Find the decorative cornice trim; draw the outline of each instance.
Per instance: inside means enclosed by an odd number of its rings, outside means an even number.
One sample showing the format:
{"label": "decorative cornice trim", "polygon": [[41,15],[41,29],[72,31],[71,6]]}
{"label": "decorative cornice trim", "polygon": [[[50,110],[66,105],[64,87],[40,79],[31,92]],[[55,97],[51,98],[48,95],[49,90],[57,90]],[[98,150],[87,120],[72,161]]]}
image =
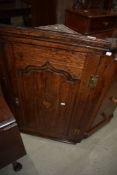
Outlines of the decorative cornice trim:
{"label": "decorative cornice trim", "polygon": [[35,71],[33,72],[38,71],[50,71],[55,72],[61,74],[63,74],[66,78],[67,80],[72,81],[78,81],[78,79],[74,78],[71,74],[66,71],[60,69],[56,69],[55,67],[53,67],[48,61],[46,62],[41,66],[38,66],[30,65],[24,68],[17,68],[17,73],[21,73],[19,72],[26,73],[32,72]]}

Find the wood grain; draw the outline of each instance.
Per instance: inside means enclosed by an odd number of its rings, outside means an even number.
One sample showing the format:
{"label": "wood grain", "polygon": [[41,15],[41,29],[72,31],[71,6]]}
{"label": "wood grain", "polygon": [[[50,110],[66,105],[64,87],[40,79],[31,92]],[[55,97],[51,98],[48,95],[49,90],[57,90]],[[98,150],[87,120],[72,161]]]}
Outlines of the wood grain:
{"label": "wood grain", "polygon": [[[107,94],[115,72],[116,64],[114,60],[114,56],[111,57],[105,56],[105,52],[111,47],[111,43],[100,39],[92,39],[85,36],[68,34],[30,28],[20,28],[5,26],[0,26],[0,40],[5,41],[0,51],[0,65],[3,67],[0,80],[2,81],[2,78],[5,73],[8,84],[8,87],[5,89],[4,94],[10,94],[8,101],[14,112],[21,131],[28,133],[58,140],[70,142],[74,143],[78,142],[87,135],[93,133],[92,129],[97,121],[101,120],[97,115]],[[99,78],[96,85],[93,89],[88,85],[92,76]],[[105,124],[109,121],[106,117],[101,117]],[[95,130],[103,125],[100,124],[94,128]],[[1,88],[4,88],[3,83]]]}

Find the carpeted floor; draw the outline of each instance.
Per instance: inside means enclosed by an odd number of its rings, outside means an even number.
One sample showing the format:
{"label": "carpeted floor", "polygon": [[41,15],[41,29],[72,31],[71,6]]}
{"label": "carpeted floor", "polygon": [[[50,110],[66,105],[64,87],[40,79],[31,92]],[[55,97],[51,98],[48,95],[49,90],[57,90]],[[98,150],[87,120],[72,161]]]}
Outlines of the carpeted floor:
{"label": "carpeted floor", "polygon": [[82,141],[80,144],[74,145],[62,143],[37,137],[24,134],[22,134],[22,136],[27,152],[27,156],[24,157],[19,160],[23,165],[23,169],[19,172],[17,172],[17,173],[12,170],[12,166],[10,165],[0,170],[0,175],[16,175],[14,174],[21,175],[116,175],[117,173],[117,111],[116,109],[114,117],[109,124],[87,139]]}

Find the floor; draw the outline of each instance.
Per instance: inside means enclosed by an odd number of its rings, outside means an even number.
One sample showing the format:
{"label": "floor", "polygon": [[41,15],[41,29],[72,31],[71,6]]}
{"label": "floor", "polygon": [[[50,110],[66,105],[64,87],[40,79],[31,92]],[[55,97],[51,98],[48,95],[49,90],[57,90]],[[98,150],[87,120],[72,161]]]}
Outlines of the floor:
{"label": "floor", "polygon": [[12,170],[12,166],[10,165],[0,170],[0,175],[56,175],[116,175],[117,173],[117,110],[116,110],[113,118],[110,123],[93,135],[87,139],[82,141],[80,144],[75,145],[67,144],[50,140],[45,139],[33,136],[25,135],[27,134],[22,134],[22,136],[27,152],[27,156],[24,157],[19,160],[23,165],[23,169],[19,172],[17,172],[17,173]]}

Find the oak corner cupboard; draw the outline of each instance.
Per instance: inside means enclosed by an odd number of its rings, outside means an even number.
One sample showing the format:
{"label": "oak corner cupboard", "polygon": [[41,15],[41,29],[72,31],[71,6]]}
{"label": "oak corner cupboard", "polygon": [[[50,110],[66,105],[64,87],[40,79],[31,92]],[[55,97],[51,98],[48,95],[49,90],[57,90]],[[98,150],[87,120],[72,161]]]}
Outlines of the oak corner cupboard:
{"label": "oak corner cupboard", "polygon": [[[28,133],[66,142],[71,142],[76,143],[81,141],[85,137],[90,135],[99,128],[109,121],[111,118],[115,107],[114,100],[117,96],[117,92],[111,89],[117,87],[115,74],[116,66],[116,62],[113,55],[111,56],[106,56],[106,52],[111,48],[111,43],[105,40],[103,40],[85,36],[71,32],[67,33],[35,28],[24,28],[2,25],[0,28],[0,80],[3,91],[7,101],[12,110],[15,114],[19,127],[22,132]],[[107,106],[111,107],[109,111]]]}

